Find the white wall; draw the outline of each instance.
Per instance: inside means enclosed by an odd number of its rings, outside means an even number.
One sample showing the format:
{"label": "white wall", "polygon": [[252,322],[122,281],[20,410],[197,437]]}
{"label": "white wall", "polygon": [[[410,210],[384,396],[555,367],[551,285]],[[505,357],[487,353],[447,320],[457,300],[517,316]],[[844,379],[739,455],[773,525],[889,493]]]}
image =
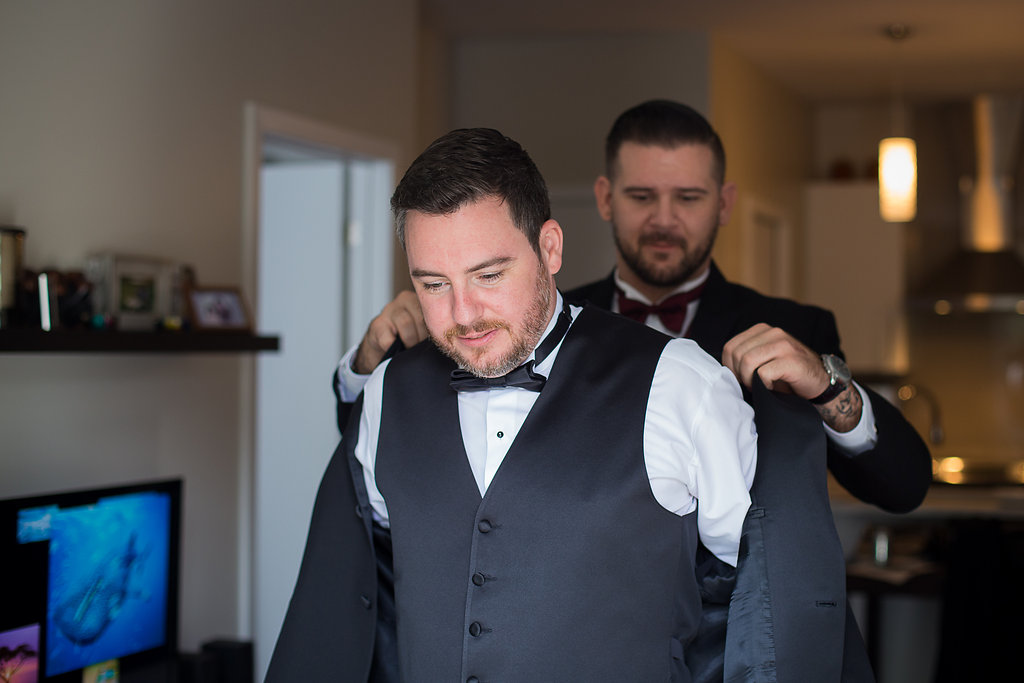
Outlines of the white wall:
{"label": "white wall", "polygon": [[[88,252],[105,248],[193,263],[202,284],[241,284],[243,103],[252,100],[397,143],[406,155],[415,151],[417,1],[312,0],[298,6],[281,0],[200,2],[195,0],[77,2],[54,0],[45,3],[3,2],[0,8],[0,221],[27,228],[26,267],[81,267]],[[185,476],[181,645],[190,651],[210,637],[246,635],[249,623],[238,623],[248,608],[237,598],[238,563],[250,561],[239,549],[239,479],[250,456],[240,433],[240,376],[245,357],[230,355],[65,355],[0,356],[0,497],[170,475]]]}

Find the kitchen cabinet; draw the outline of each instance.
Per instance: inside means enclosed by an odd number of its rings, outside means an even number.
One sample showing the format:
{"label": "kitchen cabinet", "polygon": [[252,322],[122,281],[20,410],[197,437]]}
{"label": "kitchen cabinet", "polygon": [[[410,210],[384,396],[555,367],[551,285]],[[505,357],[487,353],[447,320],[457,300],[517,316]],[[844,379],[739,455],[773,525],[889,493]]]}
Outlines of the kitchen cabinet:
{"label": "kitchen cabinet", "polygon": [[903,224],[882,222],[878,209],[878,185],[872,181],[822,181],[809,183],[804,192],[806,238],[804,260],[804,301],[830,309],[835,313],[848,363],[855,374],[904,375],[908,367],[908,346],[904,306],[905,280]]}

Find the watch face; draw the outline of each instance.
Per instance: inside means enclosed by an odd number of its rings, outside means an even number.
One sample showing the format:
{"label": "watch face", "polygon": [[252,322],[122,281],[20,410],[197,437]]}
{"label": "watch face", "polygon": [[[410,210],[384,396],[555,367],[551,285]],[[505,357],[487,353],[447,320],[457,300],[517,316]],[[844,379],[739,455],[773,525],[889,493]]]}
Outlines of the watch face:
{"label": "watch face", "polygon": [[823,354],[822,359],[826,369],[835,382],[848,383],[851,378],[851,374],[847,366],[843,360],[837,356],[830,354]]}

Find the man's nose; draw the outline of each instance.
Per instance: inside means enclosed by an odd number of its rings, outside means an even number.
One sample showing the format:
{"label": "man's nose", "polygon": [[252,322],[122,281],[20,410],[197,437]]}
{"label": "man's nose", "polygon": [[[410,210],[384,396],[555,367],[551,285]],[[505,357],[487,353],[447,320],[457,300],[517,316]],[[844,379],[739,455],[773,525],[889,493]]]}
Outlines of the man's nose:
{"label": "man's nose", "polygon": [[652,223],[658,226],[672,226],[675,222],[674,208],[671,197],[659,197],[653,208]]}
{"label": "man's nose", "polygon": [[481,307],[476,297],[470,288],[453,287],[452,294],[452,316],[455,323],[466,326],[470,326],[479,319]]}

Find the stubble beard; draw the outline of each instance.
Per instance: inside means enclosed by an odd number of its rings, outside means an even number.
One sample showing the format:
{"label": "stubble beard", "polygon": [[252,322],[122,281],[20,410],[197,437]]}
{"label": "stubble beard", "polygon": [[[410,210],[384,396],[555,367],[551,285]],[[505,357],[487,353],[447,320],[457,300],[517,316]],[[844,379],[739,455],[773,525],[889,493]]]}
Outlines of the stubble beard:
{"label": "stubble beard", "polygon": [[[613,240],[622,259],[641,281],[654,287],[665,288],[677,287],[693,278],[708,259],[716,239],[718,228],[717,223],[710,231],[706,239],[691,246],[685,238],[662,231],[646,233],[641,236],[636,247],[625,243],[620,237],[619,231],[613,221],[612,226]],[[675,261],[657,260],[645,256],[642,248],[647,244],[668,242],[677,245],[681,251],[681,257]]]}
{"label": "stubble beard", "polygon": [[[432,335],[431,339],[440,351],[453,360],[460,368],[480,377],[496,377],[504,375],[521,365],[529,356],[538,343],[549,321],[549,313],[552,297],[549,275],[542,264],[538,264],[538,271],[533,302],[525,314],[521,332],[515,332],[506,320],[480,320],[469,326],[456,325],[446,330],[440,339]],[[481,334],[492,330],[504,330],[508,332],[511,342],[511,346],[506,353],[490,362],[483,364],[476,362],[458,349],[455,344],[455,338],[471,334]],[[486,354],[489,349],[485,348],[479,350],[478,356]]]}

